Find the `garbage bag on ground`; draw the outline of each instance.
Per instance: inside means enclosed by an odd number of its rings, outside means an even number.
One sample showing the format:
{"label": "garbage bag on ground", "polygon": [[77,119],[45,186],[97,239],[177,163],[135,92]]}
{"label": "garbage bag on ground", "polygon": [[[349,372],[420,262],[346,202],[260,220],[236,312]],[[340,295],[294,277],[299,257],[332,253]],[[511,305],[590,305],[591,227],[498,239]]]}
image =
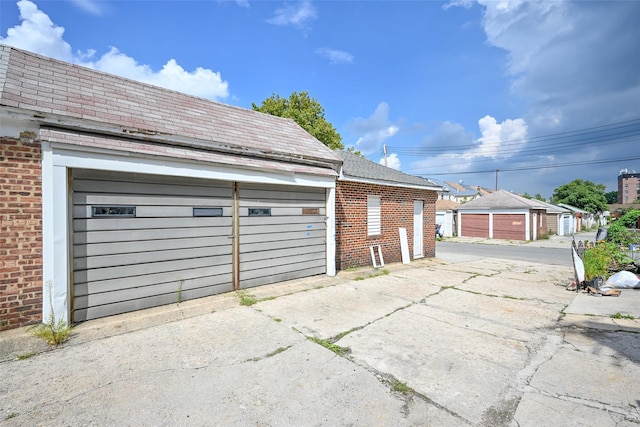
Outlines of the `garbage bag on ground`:
{"label": "garbage bag on ground", "polygon": [[621,271],[612,275],[601,287],[602,290],[613,289],[634,289],[632,288],[640,289],[640,279],[635,274],[628,271]]}

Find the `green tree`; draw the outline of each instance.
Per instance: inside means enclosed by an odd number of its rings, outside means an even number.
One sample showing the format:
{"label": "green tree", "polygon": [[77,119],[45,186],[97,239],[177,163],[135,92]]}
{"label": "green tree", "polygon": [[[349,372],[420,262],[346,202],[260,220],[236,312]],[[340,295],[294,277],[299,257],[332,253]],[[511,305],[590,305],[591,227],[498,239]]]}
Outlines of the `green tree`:
{"label": "green tree", "polygon": [[607,204],[616,204],[617,202],[618,191],[611,191],[604,194],[607,202]]}
{"label": "green tree", "polygon": [[252,103],[253,110],[258,111],[276,116],[292,119],[313,136],[331,149],[344,149],[341,136],[329,121],[324,118],[324,109],[316,99],[310,97],[307,91],[299,92],[294,92],[287,98],[283,98],[276,94],[264,100],[260,106]]}
{"label": "green tree", "polygon": [[608,209],[605,194],[605,184],[596,184],[588,180],[577,179],[569,183],[556,188],[552,197],[552,203],[565,203],[587,211],[593,213],[602,212]]}
{"label": "green tree", "polygon": [[522,196],[528,199],[533,199],[546,202],[545,198],[541,195],[542,194],[537,193],[533,196],[531,195],[527,192],[525,192]]}

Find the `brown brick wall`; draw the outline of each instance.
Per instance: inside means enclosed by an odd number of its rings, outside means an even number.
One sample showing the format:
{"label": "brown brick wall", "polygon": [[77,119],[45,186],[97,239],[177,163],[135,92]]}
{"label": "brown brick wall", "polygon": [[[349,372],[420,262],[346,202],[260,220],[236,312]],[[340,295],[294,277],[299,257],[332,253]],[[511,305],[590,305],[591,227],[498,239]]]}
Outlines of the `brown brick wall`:
{"label": "brown brick wall", "polygon": [[[410,254],[413,258],[413,222],[414,200],[424,200],[423,244],[425,257],[435,257],[435,202],[438,194],[434,191],[410,189],[344,181],[339,181],[336,186],[336,269],[342,270],[350,267],[372,265],[369,246],[380,244],[385,263],[401,262],[401,252],[398,227],[406,228]],[[367,237],[367,195],[381,196],[381,235]]]}
{"label": "brown brick wall", "polygon": [[12,328],[41,321],[42,317],[42,197],[41,182],[41,151],[39,143],[27,143],[19,140],[0,138],[0,317],[0,330]]}

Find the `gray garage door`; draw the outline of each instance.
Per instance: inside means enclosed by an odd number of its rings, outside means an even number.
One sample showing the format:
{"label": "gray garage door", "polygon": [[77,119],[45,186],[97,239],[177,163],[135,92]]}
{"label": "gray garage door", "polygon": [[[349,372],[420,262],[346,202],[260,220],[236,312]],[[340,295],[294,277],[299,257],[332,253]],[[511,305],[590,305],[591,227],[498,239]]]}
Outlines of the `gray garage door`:
{"label": "gray garage door", "polygon": [[73,170],[73,321],[79,321],[171,303],[232,290],[232,224],[231,183],[155,176]]}
{"label": "gray garage door", "polygon": [[240,237],[239,242],[240,264],[239,279],[241,288],[250,287],[318,274],[326,273],[325,214],[325,189],[251,184],[239,184],[238,196],[240,201],[239,218]]}

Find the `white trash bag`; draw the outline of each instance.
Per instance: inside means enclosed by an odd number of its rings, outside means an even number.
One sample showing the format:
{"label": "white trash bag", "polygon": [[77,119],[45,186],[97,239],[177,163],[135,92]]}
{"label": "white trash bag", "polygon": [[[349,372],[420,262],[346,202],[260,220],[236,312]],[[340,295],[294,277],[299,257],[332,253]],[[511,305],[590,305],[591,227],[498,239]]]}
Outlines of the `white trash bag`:
{"label": "white trash bag", "polygon": [[640,279],[635,274],[628,271],[620,271],[609,277],[605,283],[601,286],[600,290],[617,289],[633,289],[635,288],[640,289]]}

